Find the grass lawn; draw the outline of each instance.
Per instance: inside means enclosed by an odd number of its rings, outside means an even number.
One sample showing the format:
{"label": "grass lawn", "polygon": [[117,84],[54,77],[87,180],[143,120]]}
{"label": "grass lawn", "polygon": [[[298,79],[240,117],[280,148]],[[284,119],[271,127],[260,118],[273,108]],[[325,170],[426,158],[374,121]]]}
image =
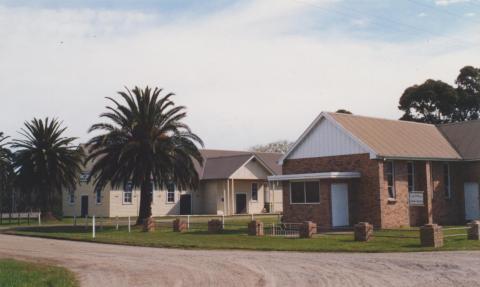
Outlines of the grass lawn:
{"label": "grass lawn", "polygon": [[[288,238],[267,236],[261,237],[248,236],[246,226],[247,219],[237,219],[226,222],[226,230],[220,234],[209,234],[206,230],[206,225],[191,223],[195,229],[188,232],[180,233],[172,232],[171,221],[167,221],[159,226],[155,232],[148,233],[142,232],[140,228],[134,227],[130,234],[124,225],[118,231],[112,226],[104,226],[102,230],[97,229],[96,238],[92,240],[91,227],[87,230],[82,226],[60,226],[28,227],[13,229],[5,232],[12,234],[85,241],[155,247],[203,249],[234,249],[284,251],[346,252],[403,252],[444,250],[480,250],[480,241],[467,240],[466,236],[450,237],[445,239],[445,247],[437,249],[420,247],[419,230],[376,231],[374,239],[369,242],[355,242],[351,233],[340,234],[334,233],[320,234],[311,239]],[[467,233],[463,230],[445,231],[445,234],[460,233]],[[265,222],[274,222],[275,218],[265,217]]]}
{"label": "grass lawn", "polygon": [[30,263],[12,260],[10,259],[0,259],[0,286],[17,287],[54,287],[70,287],[79,286],[73,274],[64,268],[51,266],[35,263]]}

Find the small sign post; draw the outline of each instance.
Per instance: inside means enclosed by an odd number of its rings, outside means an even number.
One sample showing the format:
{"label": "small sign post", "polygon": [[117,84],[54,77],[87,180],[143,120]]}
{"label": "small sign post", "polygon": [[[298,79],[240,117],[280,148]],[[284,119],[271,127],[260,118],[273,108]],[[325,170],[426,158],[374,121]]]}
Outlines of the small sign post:
{"label": "small sign post", "polygon": [[424,206],[424,192],[422,191],[411,191],[409,194],[409,200],[410,206]]}

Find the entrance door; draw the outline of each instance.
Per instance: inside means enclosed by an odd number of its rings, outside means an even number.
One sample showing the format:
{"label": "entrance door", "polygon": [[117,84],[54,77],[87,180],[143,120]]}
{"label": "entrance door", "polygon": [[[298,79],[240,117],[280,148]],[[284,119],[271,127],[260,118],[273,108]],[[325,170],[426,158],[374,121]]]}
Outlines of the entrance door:
{"label": "entrance door", "polygon": [[331,192],[332,214],[332,223],[333,227],[347,226],[349,225],[348,190],[348,185],[344,183],[337,184],[331,184]]}
{"label": "entrance door", "polygon": [[84,217],[88,215],[88,196],[81,196],[81,217]]}
{"label": "entrance door", "polygon": [[246,204],[247,202],[247,198],[246,194],[236,194],[236,214],[242,214],[247,213],[247,208]]}
{"label": "entrance door", "polygon": [[471,182],[469,183],[465,183],[464,186],[465,208],[465,219],[468,220],[474,220],[479,219],[480,215],[479,198],[479,187],[478,183],[475,183]]}
{"label": "entrance door", "polygon": [[180,196],[180,214],[183,215],[188,215],[192,214],[191,194],[184,194]]}

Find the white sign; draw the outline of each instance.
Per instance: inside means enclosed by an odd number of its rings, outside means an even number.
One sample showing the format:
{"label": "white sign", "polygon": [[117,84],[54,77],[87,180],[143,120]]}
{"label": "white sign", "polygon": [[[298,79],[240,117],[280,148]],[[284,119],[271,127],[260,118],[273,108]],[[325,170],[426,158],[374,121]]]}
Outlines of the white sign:
{"label": "white sign", "polygon": [[86,183],[88,180],[89,176],[89,172],[82,172],[80,176],[80,182],[82,183]]}
{"label": "white sign", "polygon": [[409,200],[410,206],[424,206],[424,192],[422,191],[411,191],[409,194]]}

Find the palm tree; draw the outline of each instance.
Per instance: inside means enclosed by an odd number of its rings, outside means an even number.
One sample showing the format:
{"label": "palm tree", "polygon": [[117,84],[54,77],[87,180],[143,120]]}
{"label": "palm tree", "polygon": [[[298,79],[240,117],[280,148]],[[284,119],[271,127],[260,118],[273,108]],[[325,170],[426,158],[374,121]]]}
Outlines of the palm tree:
{"label": "palm tree", "polygon": [[2,133],[4,132],[0,132],[0,209],[3,209],[8,206],[7,200],[9,197],[11,189],[12,191],[13,177],[12,153],[8,147],[7,149],[7,143],[4,141],[9,138]]}
{"label": "palm tree", "polygon": [[25,127],[19,133],[25,138],[12,140],[12,148],[16,149],[14,156],[14,166],[17,176],[17,183],[22,193],[28,193],[36,206],[40,208],[45,217],[51,218],[55,209],[55,205],[61,200],[61,194],[63,189],[74,189],[77,183],[82,168],[83,158],[83,150],[73,145],[76,138],[63,136],[67,127],[62,127],[62,123],[55,119],[44,118],[44,120],[35,118],[30,122],[24,122]]}
{"label": "palm tree", "polygon": [[190,130],[190,128],[181,121],[186,117],[185,106],[176,106],[170,98],[175,94],[171,93],[161,97],[162,89],[156,88],[152,91],[148,86],[143,91],[136,86],[132,91],[118,92],[125,104],[120,103],[112,98],[107,97],[115,106],[107,107],[108,112],[101,114],[101,118],[107,119],[109,123],[104,122],[95,124],[90,128],[89,132],[100,131],[105,133],[94,137],[88,142],[89,155],[86,160],[94,162],[89,178],[94,178],[95,188],[104,188],[109,182],[112,188],[123,188],[128,184],[140,189],[140,205],[137,225],[146,224],[151,220],[152,213],[151,208],[153,187],[164,187],[172,183],[182,190],[189,188],[195,189],[200,181],[195,168],[195,162],[202,164],[202,157],[196,144],[203,146],[202,140]]}

